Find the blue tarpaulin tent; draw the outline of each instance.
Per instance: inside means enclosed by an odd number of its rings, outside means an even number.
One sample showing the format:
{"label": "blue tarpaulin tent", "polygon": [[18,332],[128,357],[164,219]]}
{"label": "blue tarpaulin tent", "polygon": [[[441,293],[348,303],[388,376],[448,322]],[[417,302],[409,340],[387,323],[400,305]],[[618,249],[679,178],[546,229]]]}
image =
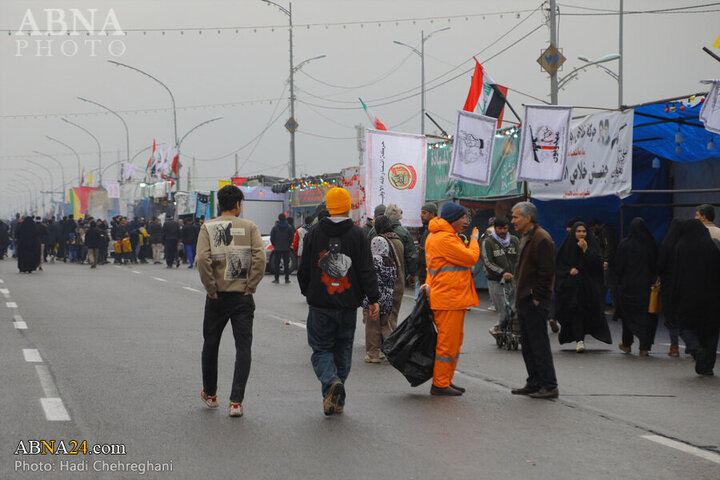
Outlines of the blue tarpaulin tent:
{"label": "blue tarpaulin tent", "polygon": [[[720,188],[720,155],[714,146],[720,146],[720,136],[708,132],[698,119],[701,105],[699,93],[695,102],[689,103],[689,96],[635,107],[633,139],[633,190],[709,189]],[[692,216],[694,208],[672,210],[671,204],[682,203],[692,204],[707,203],[720,203],[720,192],[699,194],[647,193],[631,195],[622,201],[615,196],[576,200],[532,201],[537,205],[541,224],[547,229],[558,246],[565,236],[565,227],[568,219],[579,215],[586,221],[594,218],[613,224],[619,233],[623,228],[626,232],[630,221],[637,216],[643,217],[658,242],[662,239],[673,215]],[[633,205],[666,205],[662,207],[633,207]],[[624,224],[621,229],[621,216]]]}

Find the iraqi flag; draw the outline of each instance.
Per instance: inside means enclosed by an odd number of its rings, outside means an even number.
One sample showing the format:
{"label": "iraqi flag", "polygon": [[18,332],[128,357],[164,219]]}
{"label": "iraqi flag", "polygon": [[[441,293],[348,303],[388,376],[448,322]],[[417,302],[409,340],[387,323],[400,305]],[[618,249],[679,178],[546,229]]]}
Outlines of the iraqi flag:
{"label": "iraqi flag", "polygon": [[374,129],[387,131],[387,127],[374,115],[367,105],[363,102],[361,98],[359,98],[359,102],[360,101],[373,126]]}
{"label": "iraqi flag", "polygon": [[490,117],[498,118],[498,128],[500,128],[504,110],[507,87],[501,86],[496,84],[478,61],[475,59],[476,64],[467,98],[463,110],[480,114]]}
{"label": "iraqi flag", "polygon": [[152,152],[145,170],[148,171],[152,171],[153,168],[155,163],[156,145],[156,141],[154,138],[153,141]]}

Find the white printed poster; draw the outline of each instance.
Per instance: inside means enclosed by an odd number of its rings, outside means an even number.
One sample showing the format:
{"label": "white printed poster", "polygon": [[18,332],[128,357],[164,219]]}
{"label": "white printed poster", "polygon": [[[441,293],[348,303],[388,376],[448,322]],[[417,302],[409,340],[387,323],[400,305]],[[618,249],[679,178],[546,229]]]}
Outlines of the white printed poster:
{"label": "white printed poster", "polygon": [[[712,85],[711,89],[707,95],[699,113],[699,117],[705,126],[706,130],[720,135],[720,81],[711,81]],[[702,83],[709,83],[705,81]]]}
{"label": "white printed poster", "polygon": [[375,207],[380,204],[386,205],[397,204],[403,212],[402,225],[416,227],[422,226],[420,210],[425,200],[426,176],[426,136],[368,129],[366,134],[367,160],[365,189],[367,193],[366,215],[373,217]]}
{"label": "white printed poster", "polygon": [[524,118],[522,126],[521,141],[517,172],[517,181],[561,182],[563,177],[567,155],[572,106],[524,105]]}
{"label": "white printed poster", "polygon": [[480,185],[489,185],[490,173],[496,129],[497,119],[474,113],[460,110],[458,114],[458,118],[452,158],[449,174],[449,178]]}
{"label": "white printed poster", "polygon": [[628,110],[624,112],[605,112],[591,115],[572,121],[569,139],[568,156],[562,181],[558,183],[528,183],[532,198],[543,200],[568,199],[577,199],[615,195],[623,199],[629,195],[632,187],[632,151],[634,110]]}

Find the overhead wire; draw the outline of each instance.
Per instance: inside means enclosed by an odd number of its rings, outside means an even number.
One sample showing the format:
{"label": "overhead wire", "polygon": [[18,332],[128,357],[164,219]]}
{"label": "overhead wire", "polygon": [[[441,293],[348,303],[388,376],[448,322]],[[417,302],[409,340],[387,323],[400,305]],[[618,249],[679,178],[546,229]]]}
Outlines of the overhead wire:
{"label": "overhead wire", "polygon": [[[529,19],[543,7],[544,3],[530,11],[528,15],[502,35],[497,38],[478,52],[473,55],[473,57],[480,55],[497,44]],[[415,87],[387,96],[367,100],[367,105],[378,106],[395,102],[376,103],[380,101],[390,99],[421,89],[421,86],[415,86]],[[460,68],[469,61],[472,61],[472,57],[425,83],[430,84],[441,79]],[[321,108],[334,109],[349,109],[356,110],[362,108],[361,106],[343,108],[318,105],[305,102],[304,103]],[[419,92],[413,95],[400,98],[398,101],[404,100],[410,98],[419,94]],[[468,72],[464,70],[459,76],[466,74]],[[541,25],[530,33],[532,33],[544,25]],[[434,87],[426,87],[426,92]],[[459,77],[457,75],[449,80],[451,80]],[[447,83],[443,81],[440,85]]]}

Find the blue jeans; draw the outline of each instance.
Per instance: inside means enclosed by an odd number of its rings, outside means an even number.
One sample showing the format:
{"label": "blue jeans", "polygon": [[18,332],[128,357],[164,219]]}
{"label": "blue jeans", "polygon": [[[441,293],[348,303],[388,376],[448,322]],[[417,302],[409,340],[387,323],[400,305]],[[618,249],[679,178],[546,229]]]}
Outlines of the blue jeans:
{"label": "blue jeans", "polygon": [[[308,343],[313,351],[311,361],[316,375],[322,385],[322,392],[323,398],[328,394],[331,384],[337,381],[345,383],[348,377],[351,367],[353,342],[356,325],[357,309],[338,310],[334,309],[323,309],[310,306],[307,321],[307,331]],[[339,404],[344,405],[344,397]]]}
{"label": "blue jeans", "polygon": [[194,263],[196,245],[192,244],[193,245],[185,245],[186,257],[188,262],[191,267]]}

